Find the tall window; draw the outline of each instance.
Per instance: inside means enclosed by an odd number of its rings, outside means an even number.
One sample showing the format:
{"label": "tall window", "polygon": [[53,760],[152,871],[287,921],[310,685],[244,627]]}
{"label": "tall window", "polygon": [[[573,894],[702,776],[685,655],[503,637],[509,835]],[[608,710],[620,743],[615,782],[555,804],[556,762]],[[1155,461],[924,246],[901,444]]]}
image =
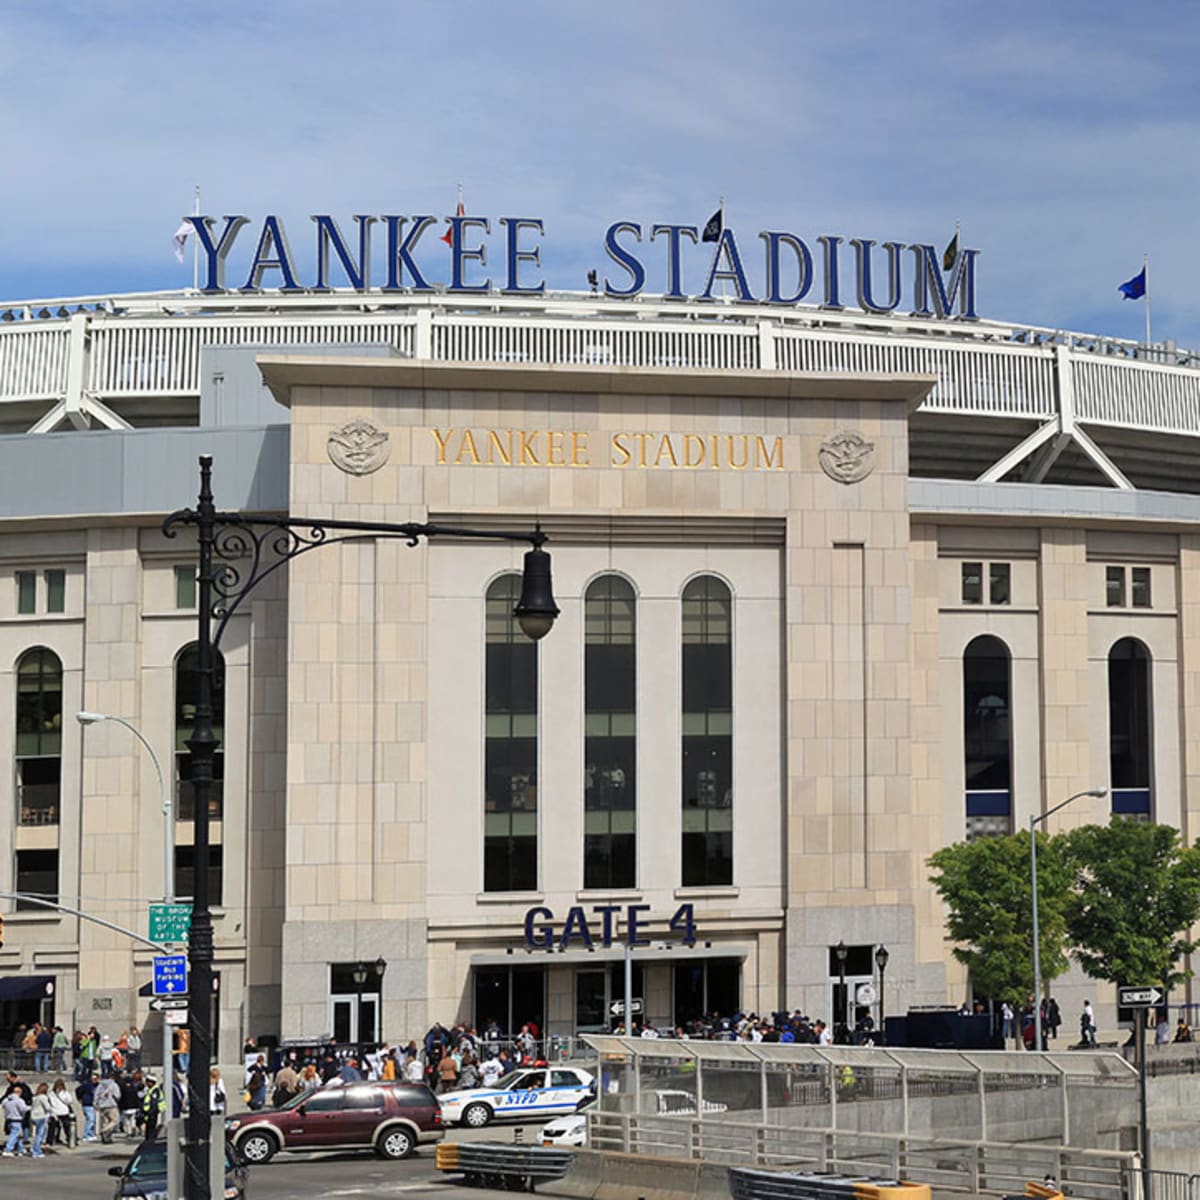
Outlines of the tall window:
{"label": "tall window", "polygon": [[980,636],[969,643],[964,653],[963,667],[966,833],[968,839],[1011,833],[1012,796],[1010,693],[1011,689],[1011,667],[1008,649],[1003,642],[993,636]]}
{"label": "tall window", "polygon": [[585,599],[585,806],[584,887],[597,889],[634,887],[636,883],[636,741],[635,600],[632,586],[620,576],[610,575],[596,580],[588,589]]}
{"label": "tall window", "polygon": [[727,885],[733,882],[732,825],[732,599],[728,587],[716,577],[705,576],[692,580],[683,591],[682,608],[682,882],[684,886]]}
{"label": "tall window", "polygon": [[[194,811],[194,802],[191,779],[191,757],[186,742],[191,736],[195,722],[199,690],[198,649],[194,643],[182,649],[176,660],[175,709],[176,816],[180,820],[192,820]],[[216,752],[213,764],[213,781],[210,794],[209,811],[211,819],[221,820],[223,811],[225,685],[225,663],[220,651],[214,651],[214,674],[212,692],[213,726],[215,735],[222,744]]]}
{"label": "tall window", "polygon": [[39,646],[26,652],[17,663],[16,726],[16,755],[15,762],[18,821],[23,825],[58,824],[61,775],[62,666],[58,656],[48,649]]}
{"label": "tall window", "polygon": [[1108,661],[1111,793],[1113,813],[1149,822],[1152,812],[1151,689],[1151,658],[1144,644],[1135,638],[1124,638],[1113,644]]}
{"label": "tall window", "polygon": [[487,589],[486,606],[484,891],[492,892],[536,890],[537,884],[537,744],[538,666],[537,643],[525,637],[512,613],[521,591],[521,577],[515,574],[501,576]]}
{"label": "tall window", "polygon": [[[195,848],[190,845],[175,847],[175,895],[181,899],[189,899],[194,896],[195,882]],[[216,908],[223,904],[223,845],[213,843],[209,848],[209,862],[208,879],[209,903]]]}

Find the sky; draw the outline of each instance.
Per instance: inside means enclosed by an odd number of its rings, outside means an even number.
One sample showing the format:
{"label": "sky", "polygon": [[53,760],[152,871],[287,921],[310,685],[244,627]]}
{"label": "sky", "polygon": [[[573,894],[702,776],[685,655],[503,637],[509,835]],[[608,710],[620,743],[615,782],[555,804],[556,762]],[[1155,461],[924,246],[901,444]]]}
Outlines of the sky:
{"label": "sky", "polygon": [[[603,250],[604,231],[615,221],[703,224],[721,199],[757,292],[762,290],[761,229],[792,231],[816,250],[820,234],[945,245],[960,222],[964,245],[977,249],[978,315],[1001,321],[1141,339],[1145,310],[1116,291],[1149,257],[1153,336],[1200,347],[1200,305],[1190,285],[1197,261],[1200,182],[1200,7],[1186,0],[1161,0],[1152,8],[1107,0],[995,4],[692,0],[453,0],[212,0],[200,7],[149,0],[1,0],[0,73],[8,100],[0,126],[0,302],[189,287],[192,265],[175,263],[170,238],[200,186],[202,213],[251,218],[230,256],[229,286],[242,283],[264,215],[281,216],[304,283],[311,282],[315,240],[310,214],[331,213],[348,232],[355,214],[452,214],[460,182],[468,215],[492,218],[489,265],[499,274],[501,215],[543,220],[541,277],[550,289],[583,290],[590,267],[625,285]],[[684,290],[701,291],[709,255],[684,244]],[[665,248],[643,242],[649,292],[663,288]],[[423,244],[432,277],[447,277],[434,233]]]}

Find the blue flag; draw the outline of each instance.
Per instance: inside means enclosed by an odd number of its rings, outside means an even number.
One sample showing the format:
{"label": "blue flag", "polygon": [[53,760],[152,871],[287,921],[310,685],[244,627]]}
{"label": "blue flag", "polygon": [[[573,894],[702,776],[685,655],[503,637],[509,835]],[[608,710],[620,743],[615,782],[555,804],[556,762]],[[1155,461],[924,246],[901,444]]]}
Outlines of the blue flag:
{"label": "blue flag", "polygon": [[1119,285],[1118,289],[1125,299],[1138,299],[1145,295],[1146,288],[1146,270],[1144,266],[1142,271],[1127,281]]}

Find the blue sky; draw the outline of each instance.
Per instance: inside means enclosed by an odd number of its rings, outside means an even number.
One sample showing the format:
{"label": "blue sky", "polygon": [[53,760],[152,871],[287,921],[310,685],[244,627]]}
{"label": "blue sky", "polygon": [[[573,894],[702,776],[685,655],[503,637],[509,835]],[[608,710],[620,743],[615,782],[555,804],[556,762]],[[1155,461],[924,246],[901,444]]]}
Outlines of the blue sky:
{"label": "blue sky", "polygon": [[[170,238],[199,183],[206,214],[243,213],[253,220],[231,258],[230,281],[236,283],[263,215],[283,217],[304,278],[311,279],[313,213],[333,213],[347,229],[353,213],[451,213],[460,180],[470,215],[542,217],[544,277],[549,287],[580,289],[592,265],[618,279],[602,250],[603,230],[614,221],[703,223],[721,196],[743,252],[758,271],[760,229],[791,230],[815,247],[821,233],[944,244],[960,220],[966,244],[980,249],[978,292],[981,317],[1133,337],[1142,336],[1142,304],[1122,301],[1115,289],[1150,253],[1154,335],[1200,347],[1199,306],[1191,287],[1197,249],[1200,7],[1168,0],[1152,8],[1113,3],[807,3],[797,0],[454,1],[284,0],[183,6],[152,1],[7,0],[0,29],[0,70],[8,100],[0,138],[0,297],[5,301],[188,286],[192,272],[171,257]],[[641,247],[655,291],[662,281],[659,244]],[[695,291],[704,261],[698,249],[687,261],[685,284]]]}

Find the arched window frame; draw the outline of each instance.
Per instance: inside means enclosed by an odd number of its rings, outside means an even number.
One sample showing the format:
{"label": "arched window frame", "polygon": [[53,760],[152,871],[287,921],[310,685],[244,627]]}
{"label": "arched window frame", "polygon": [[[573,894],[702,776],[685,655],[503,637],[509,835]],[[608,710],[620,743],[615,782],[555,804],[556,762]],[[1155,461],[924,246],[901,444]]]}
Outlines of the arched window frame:
{"label": "arched window frame", "polygon": [[521,592],[521,575],[507,571],[492,581],[485,594],[484,780],[484,872],[484,892],[534,892],[538,887],[539,645],[525,636],[512,612]]}
{"label": "arched window frame", "polygon": [[35,646],[22,653],[16,664],[14,783],[18,824],[25,826],[57,825],[60,819],[63,694],[63,667],[60,657],[46,646]]}
{"label": "arched window frame", "polygon": [[[1013,808],[1012,765],[1012,655],[1007,643],[993,634],[982,634],[972,639],[964,648],[962,655],[964,791],[967,840],[1011,833]],[[988,741],[998,744],[991,762],[986,761]]]}
{"label": "arched window frame", "polygon": [[733,884],[733,637],[734,593],[728,582],[711,572],[691,578],[681,592],[681,760],[682,886],[725,886]]}
{"label": "arched window frame", "polygon": [[1154,754],[1153,733],[1153,657],[1147,645],[1138,638],[1126,636],[1114,641],[1106,658],[1109,718],[1109,755],[1111,810],[1113,814],[1141,821],[1153,821]]}
{"label": "arched window frame", "polygon": [[637,594],[631,582],[621,574],[609,572],[595,578],[587,587],[584,597],[584,883],[586,889],[634,888],[637,881],[636,811],[637,762],[636,707]]}

